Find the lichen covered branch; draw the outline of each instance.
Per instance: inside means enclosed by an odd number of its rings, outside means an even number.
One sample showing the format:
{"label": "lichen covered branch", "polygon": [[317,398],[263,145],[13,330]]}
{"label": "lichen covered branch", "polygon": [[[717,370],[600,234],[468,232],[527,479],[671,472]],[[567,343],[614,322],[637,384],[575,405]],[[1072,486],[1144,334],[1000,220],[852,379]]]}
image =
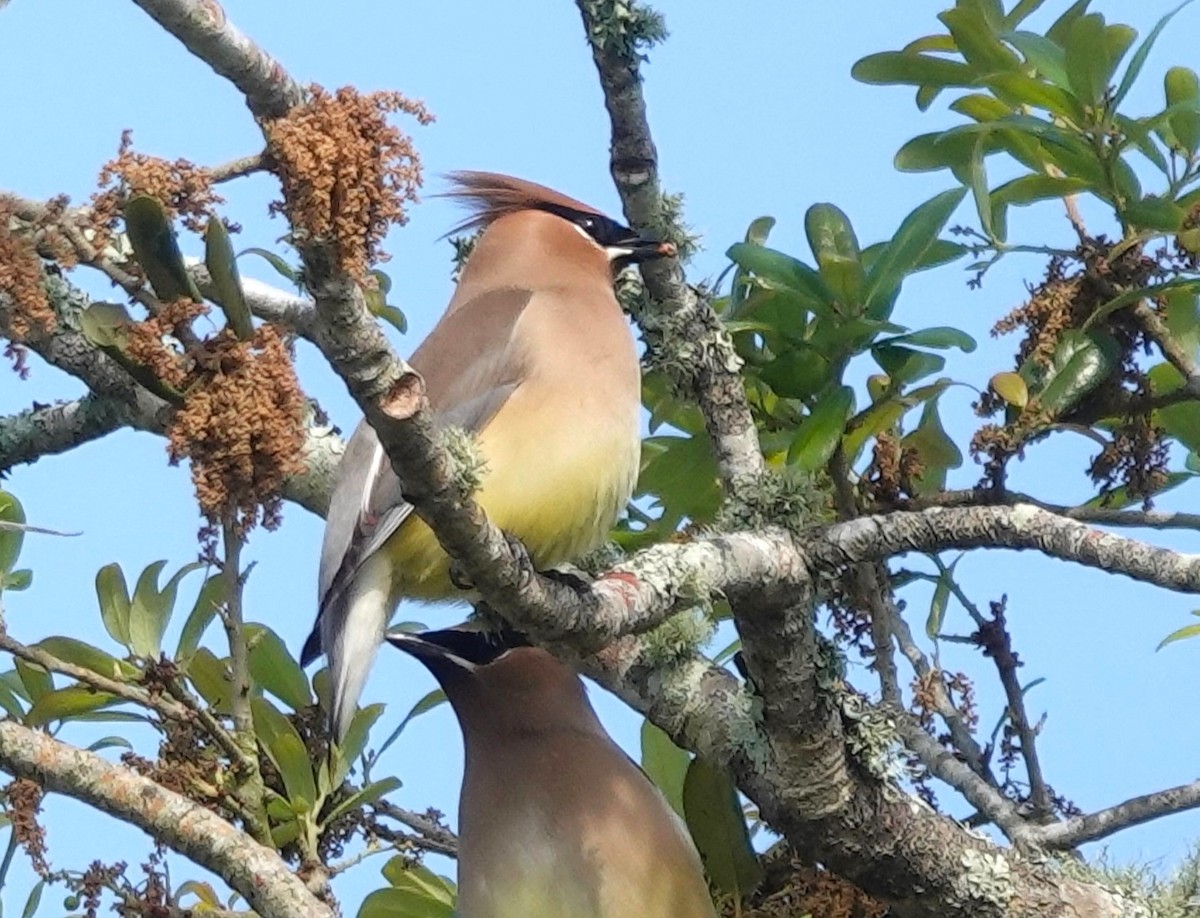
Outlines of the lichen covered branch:
{"label": "lichen covered branch", "polygon": [[157,841],[217,874],[242,895],[262,918],[332,918],[334,912],[315,898],[275,852],[257,843],[216,814],[130,770],[107,762],[96,754],[81,750],[9,720],[0,722],[0,768],[15,777],[30,779],[49,791],[70,796],[148,833]]}

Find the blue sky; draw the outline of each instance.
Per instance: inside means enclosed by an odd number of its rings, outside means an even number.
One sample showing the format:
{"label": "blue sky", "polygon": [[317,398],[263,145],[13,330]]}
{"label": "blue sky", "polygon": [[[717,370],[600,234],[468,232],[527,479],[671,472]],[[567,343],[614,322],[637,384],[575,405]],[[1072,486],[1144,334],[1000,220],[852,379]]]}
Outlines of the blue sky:
{"label": "blue sky", "polygon": [[[849,214],[864,245],[889,236],[911,208],[952,184],[948,174],[900,175],[890,165],[895,150],[911,136],[952,123],[943,108],[919,115],[907,89],[862,86],[848,76],[854,60],[934,31],[945,0],[849,0],[836,4],[770,0],[737,6],[705,0],[662,0],[672,39],[651,52],[645,91],[666,189],[686,193],[686,219],[704,238],[691,277],[713,277],[725,266],[723,252],[762,213],[778,218],[771,245],[805,257],[803,213],[812,202],[833,201]],[[227,14],[303,81],[401,91],[426,103],[439,120],[428,128],[411,127],[425,163],[428,193],[440,190],[439,173],[466,167],[527,176],[619,215],[619,203],[608,176],[608,122],[575,7],[565,0],[512,4],[289,0],[228,0]],[[1154,651],[1160,637],[1185,622],[1196,601],[1027,554],[993,552],[970,555],[958,567],[968,593],[980,605],[1005,593],[1024,680],[1048,679],[1029,696],[1034,718],[1048,711],[1040,749],[1050,783],[1087,810],[1195,778],[1200,742],[1183,690],[1194,683],[1198,643]],[[259,150],[262,139],[237,93],[127,1],[16,0],[0,12],[0,187],[37,198],[65,192],[84,200],[126,127],[140,151],[212,165]],[[176,567],[194,557],[197,520],[186,470],[167,466],[161,440],[124,431],[71,453],[16,470],[5,485],[22,499],[32,522],[85,533],[75,540],[28,538],[23,561],[36,572],[33,590],[4,597],[9,628],[24,641],[60,632],[107,645],[97,614],[92,578],[101,565],[118,560],[130,577],[159,557]],[[894,318],[912,327],[958,324],[981,342],[973,355],[950,354],[947,373],[977,386],[1010,365],[1013,342],[988,339],[990,324],[1022,300],[1024,278],[1037,279],[1038,260],[1011,258],[990,273],[982,291],[967,290],[966,275],[955,267],[920,276],[907,285]],[[246,555],[257,564],[247,590],[249,615],[272,626],[297,650],[311,624],[321,521],[289,506],[280,532],[255,534]],[[395,345],[407,354],[431,326],[450,295],[450,249],[437,239],[456,221],[451,205],[428,198],[388,240],[393,302],[407,313],[412,328]],[[459,737],[447,709],[417,720],[389,753],[388,765],[405,780],[396,802],[417,809],[433,804],[453,816],[461,763]],[[138,834],[67,801],[49,804],[50,844],[54,866],[79,868],[96,855],[139,862],[146,849]],[[1014,477],[1015,486],[1063,503],[1086,498],[1087,445],[1083,440],[1036,448]],[[1114,857],[1172,864],[1200,831],[1200,818],[1188,814],[1127,832],[1109,844]],[[1160,41],[1131,100],[1131,111],[1161,107],[1161,72],[1196,60],[1187,38],[1200,29],[1200,6],[1184,11]],[[224,187],[225,215],[245,227],[238,245],[274,247],[285,226],[265,217],[275,184],[260,176]],[[365,698],[390,701],[381,729],[387,731],[432,684],[417,665],[384,651]],[[35,362],[29,383],[0,371],[0,413],[83,393],[80,384]],[[358,420],[352,400],[310,346],[299,347],[300,378],[345,431]],[[1013,212],[1010,239],[1068,243],[1070,230],[1056,205]],[[985,730],[998,718],[1003,703],[987,662],[947,644],[942,663],[975,674]],[[1146,33],[1175,0],[1099,2],[1095,8]],[[961,442],[972,425],[969,389],[952,389],[942,402],[947,425]],[[636,749],[637,719],[595,689],[602,717],[621,741]],[[348,912],[381,880],[369,861],[337,884]],[[2,896],[8,909],[20,908],[33,876],[19,861]],[[1196,534],[1139,534],[1186,552],[1200,550]],[[906,593],[915,629],[921,631],[930,595],[916,588]],[[1199,492],[1185,487],[1162,499],[1162,508],[1189,508]],[[433,608],[416,615],[432,624],[449,624],[460,612]],[[980,473],[969,461],[950,483],[968,487]],[[264,264],[247,259],[242,272],[276,281]],[[106,287],[79,271],[74,278],[102,296]],[[967,628],[961,610],[951,610],[948,628]],[[200,577],[194,576],[179,603],[186,609]],[[1100,209],[1084,209],[1096,228],[1103,225]],[[860,687],[874,687],[869,673],[856,673]]]}

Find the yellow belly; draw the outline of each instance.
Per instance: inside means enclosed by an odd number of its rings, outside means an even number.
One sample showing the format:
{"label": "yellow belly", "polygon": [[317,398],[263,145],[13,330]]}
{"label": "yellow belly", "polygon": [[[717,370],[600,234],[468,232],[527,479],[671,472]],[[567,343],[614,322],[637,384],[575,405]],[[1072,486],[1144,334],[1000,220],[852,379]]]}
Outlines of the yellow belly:
{"label": "yellow belly", "polygon": [[[602,543],[632,493],[638,469],[639,444],[633,429],[604,432],[577,430],[577,436],[557,445],[537,436],[549,428],[530,431],[531,424],[512,425],[500,423],[500,416],[479,435],[478,447],[488,466],[475,498],[493,524],[523,541],[538,568],[545,568],[575,558]],[[383,549],[392,562],[393,601],[405,598],[431,601],[455,598],[462,594],[449,580],[449,559],[426,524],[414,516],[404,523]]]}

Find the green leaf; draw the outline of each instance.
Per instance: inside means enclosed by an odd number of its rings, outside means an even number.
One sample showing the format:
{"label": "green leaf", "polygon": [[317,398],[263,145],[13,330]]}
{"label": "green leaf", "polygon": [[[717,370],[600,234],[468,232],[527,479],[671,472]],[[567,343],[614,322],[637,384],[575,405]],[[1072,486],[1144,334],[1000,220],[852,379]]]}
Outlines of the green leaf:
{"label": "green leaf", "polygon": [[1112,336],[1101,332],[1082,333],[1073,331],[1065,334],[1059,343],[1054,356],[1054,367],[1038,395],[1039,404],[1056,416],[1061,416],[1075,407],[1083,397],[1106,379],[1119,364],[1121,349]]}
{"label": "green leaf", "polygon": [[85,642],[65,636],[53,636],[38,642],[35,646],[66,662],[82,667],[105,677],[124,681],[134,679],[140,675],[138,668],[129,663],[117,659],[106,652]]}
{"label": "green leaf", "polygon": [[862,83],[882,85],[908,85],[941,88],[952,86],[972,86],[975,79],[975,70],[966,64],[923,54],[891,51],[873,54],[859,60],[852,66],[851,76]]}
{"label": "green leaf", "polygon": [[250,310],[245,298],[234,253],[227,228],[221,218],[210,218],[204,232],[206,265],[216,291],[216,301],[224,313],[228,324],[240,340],[247,341],[252,337],[254,332]]}
{"label": "green leaf", "polygon": [[1024,408],[1029,401],[1029,391],[1025,380],[1019,373],[1011,372],[1003,372],[993,375],[988,385],[1008,404],[1019,409]]}
{"label": "green leaf", "polygon": [[832,316],[832,307],[835,297],[818,272],[802,262],[776,250],[747,243],[735,243],[727,252],[727,256],[740,267],[768,284],[785,288],[799,295],[806,309],[819,315]]}
{"label": "green leaf", "polygon": [[114,735],[109,735],[93,742],[86,747],[88,751],[97,752],[111,748],[121,748],[129,750],[133,749],[132,744],[125,737]]}
{"label": "green leaf", "polygon": [[376,753],[377,757],[382,755],[399,737],[410,722],[420,716],[436,708],[447,701],[445,693],[440,689],[435,689],[429,692],[416,702],[398,725],[379,748]]}
{"label": "green leaf", "polygon": [[877,363],[891,379],[894,386],[899,386],[916,381],[943,370],[946,358],[901,346],[887,345],[880,345],[872,348],[872,354]]}
{"label": "green leaf", "polygon": [[840,302],[846,305],[859,304],[865,277],[859,244],[851,224],[845,213],[832,204],[818,203],[809,208],[805,216],[806,234],[818,266],[821,277]]}
{"label": "green leaf", "polygon": [[739,899],[756,888],[763,878],[763,870],[751,845],[743,813],[733,784],[725,772],[697,757],[691,762],[684,782],[683,797],[687,825],[702,859],[707,874],[719,891]]}
{"label": "green leaf", "polygon": [[96,590],[104,626],[112,639],[126,648],[130,646],[129,618],[131,605],[124,575],[118,564],[112,563],[101,568],[97,573],[95,580]]}
{"label": "green leaf", "polygon": [[854,412],[855,397],[853,389],[843,385],[835,388],[823,397],[801,423],[788,451],[788,462],[805,471],[814,471],[825,466],[841,441],[847,420]]}
{"label": "green leaf", "polygon": [[298,285],[301,283],[299,271],[291,266],[280,256],[273,252],[262,248],[251,247],[240,251],[235,257],[239,259],[246,254],[252,254],[264,259],[282,276],[293,283]]}
{"label": "green leaf", "polygon": [[823,389],[830,380],[831,365],[827,357],[811,347],[798,347],[781,352],[757,371],[759,376],[780,398],[806,399]]}
{"label": "green leaf", "polygon": [[125,340],[125,333],[133,323],[133,319],[123,305],[98,302],[91,304],[79,314],[80,330],[90,342],[100,347],[123,347]]}
{"label": "green leaf", "polygon": [[1055,21],[1046,32],[1047,38],[1059,45],[1065,47],[1071,27],[1078,19],[1087,13],[1091,0],[1078,0]]}
{"label": "green leaf", "polygon": [[871,306],[876,305],[900,285],[904,277],[914,271],[921,258],[935,241],[966,192],[963,187],[941,193],[918,207],[904,219],[895,235],[870,268],[866,281],[865,303],[871,318],[886,318],[871,311]]}
{"label": "green leaf", "polygon": [[185,621],[175,655],[176,661],[184,663],[195,653],[206,630],[225,602],[226,582],[223,573],[217,573],[210,576],[202,586],[191,611]]}
{"label": "green leaf", "polygon": [[167,562],[160,560],[149,565],[141,574],[135,587],[130,606],[128,620],[130,647],[134,655],[154,659],[162,655],[161,642],[172,612],[179,583],[187,574],[202,567],[201,563],[195,562],[182,566],[167,582],[160,591],[158,584],[159,577]]}
{"label": "green leaf", "polygon": [[[176,900],[189,893],[196,897],[199,902],[215,910],[222,908],[222,904],[211,884],[190,880],[180,884],[175,893]],[[201,909],[195,909],[195,911],[202,914]]]}
{"label": "green leaf", "polygon": [[1025,31],[1014,31],[1003,37],[1021,53],[1027,63],[1039,75],[1060,88],[1067,88],[1069,84],[1066,68],[1066,57],[1064,49],[1049,39],[1037,33]]}
{"label": "green leaf", "polygon": [[318,794],[311,761],[307,750],[300,736],[289,720],[264,698],[252,698],[251,704],[256,732],[264,749],[282,778],[289,802],[296,813],[311,813],[318,801]]}
{"label": "green leaf", "polygon": [[709,439],[705,436],[682,437],[656,436],[643,441],[641,472],[637,483],[636,496],[653,496],[663,509],[664,524],[672,527],[684,518],[703,523],[712,521],[723,499],[719,475]]}
{"label": "green leaf", "polygon": [[932,493],[944,489],[947,470],[961,467],[963,460],[962,453],[946,432],[941,422],[937,397],[925,402],[920,422],[915,430],[903,438],[902,445],[916,451],[921,460],[924,471],[916,483],[920,494]]}
{"label": "green leaf", "polygon": [[1174,113],[1168,116],[1168,122],[1175,137],[1187,153],[1194,155],[1200,147],[1200,112],[1195,110],[1195,105],[1200,99],[1200,78],[1192,69],[1177,66],[1170,68],[1165,76],[1165,91],[1166,101],[1169,108],[1179,107]]}
{"label": "green leaf", "polygon": [[1170,20],[1183,9],[1190,4],[1193,0],[1187,0],[1161,18],[1134,54],[1117,90],[1114,94],[1112,108],[1117,108],[1131,89],[1139,75],[1156,41]]}
{"label": "green leaf", "polygon": [[[13,570],[18,559],[23,544],[24,534],[23,530],[2,528],[0,532],[0,574],[8,574]],[[10,493],[0,490],[0,521],[11,523],[23,524],[27,522],[23,508],[19,500]]]}
{"label": "green leaf", "polygon": [[942,349],[956,348],[966,353],[972,353],[977,347],[975,339],[964,331],[953,327],[937,326],[878,341],[878,345],[891,344],[904,344]]}
{"label": "green leaf", "polygon": [[[1200,623],[1195,623],[1178,629],[1167,636],[1157,645],[1156,650],[1161,650],[1166,646],[1173,643],[1200,635]],[[1200,609],[1192,612],[1193,615],[1200,615]]]}
{"label": "green leaf", "polygon": [[396,889],[409,889],[423,893],[432,899],[453,906],[456,894],[455,886],[450,880],[437,874],[423,864],[413,864],[407,859],[401,856],[397,856],[390,859],[381,869],[382,876]]}
{"label": "green leaf", "polygon": [[402,786],[402,782],[397,777],[389,777],[369,784],[339,803],[320,821],[323,826],[329,825],[345,814],[380,799]]}
{"label": "green leaf", "polygon": [[42,878],[32,889],[27,899],[20,918],[33,918],[40,905],[43,891],[47,881]]}
{"label": "green leaf", "polygon": [[932,598],[931,605],[926,624],[926,632],[929,639],[936,640],[940,635],[950,595],[950,583],[944,573],[939,579]]}
{"label": "green leaf", "polygon": [[[1143,493],[1131,494],[1126,486],[1121,486],[1100,494],[1086,502],[1083,506],[1091,508],[1122,509],[1144,502],[1147,495]],[[1164,483],[1153,491],[1150,496],[1157,496],[1173,490],[1183,484],[1196,478],[1196,470],[1190,468],[1185,472],[1173,472],[1168,474]]]}
{"label": "green leaf", "polygon": [[[1163,407],[1153,413],[1153,424],[1162,427],[1168,435],[1174,438],[1191,451],[1200,450],[1200,404],[1192,399]],[[1174,392],[1183,385],[1183,378],[1176,369],[1169,364],[1163,363],[1151,368],[1148,373],[1154,394],[1160,396]]]}
{"label": "green leaf", "polygon": [[308,680],[299,664],[290,654],[285,643],[272,629],[256,624],[247,624],[245,628],[248,651],[249,671],[254,681],[297,712],[314,703],[309,687]]}
{"label": "green leaf", "polygon": [[360,907],[357,918],[454,918],[455,912],[453,907],[437,901],[412,890],[402,890],[391,888],[375,890],[367,896]]}
{"label": "green leaf", "polygon": [[39,696],[25,716],[25,725],[29,727],[38,727],[59,720],[70,720],[76,715],[94,711],[123,701],[119,697],[84,686],[70,686],[47,692]]}
{"label": "green leaf", "polygon": [[938,17],[947,27],[954,39],[956,47],[971,67],[980,72],[989,73],[994,71],[1015,69],[1020,63],[1019,59],[998,40],[984,11],[979,7],[960,4],[953,9],[940,13]]}
{"label": "green leaf", "polygon": [[216,712],[225,713],[229,712],[232,695],[232,682],[227,661],[218,658],[207,648],[201,647],[191,656],[186,666],[186,674],[199,693]]}
{"label": "green leaf", "polygon": [[25,661],[17,658],[14,663],[19,679],[30,701],[36,704],[43,696],[55,690],[52,675],[40,666]]}
{"label": "green leaf", "polygon": [[17,696],[5,681],[0,680],[0,705],[9,716],[19,721],[23,719],[26,711]]}
{"label": "green leaf", "polygon": [[1010,12],[1009,12],[1004,21],[1004,26],[1009,29],[1014,29],[1042,6],[1045,0],[1020,0]]}
{"label": "green leaf", "polygon": [[125,203],[124,212],[127,235],[137,261],[142,268],[157,297],[164,303],[187,298],[200,303],[202,298],[187,272],[170,219],[161,202],[147,195],[135,195]]}
{"label": "green leaf", "polygon": [[952,130],[920,135],[906,142],[894,156],[894,165],[898,170],[906,172],[924,172],[957,167],[966,167],[974,153],[978,135]]}
{"label": "green leaf", "polygon": [[1026,106],[1044,110],[1058,116],[1072,120],[1079,120],[1082,114],[1078,100],[1070,93],[1058,86],[1035,79],[1023,73],[1015,72],[1004,72],[987,76],[983,81],[1001,100],[1013,106]]}
{"label": "green leaf", "polygon": [[998,204],[1006,206],[1023,206],[1044,200],[1064,198],[1090,189],[1090,183],[1082,179],[1071,177],[1060,178],[1042,174],[1030,174],[1019,177],[996,188],[991,194],[993,208]]}
{"label": "green leaf", "polygon": [[1179,230],[1188,216],[1186,211],[1171,199],[1150,195],[1132,203],[1124,208],[1123,215],[1129,226],[1145,230],[1173,233]]}
{"label": "green leaf", "polygon": [[6,574],[0,575],[0,590],[7,590],[13,592],[17,592],[28,589],[32,585],[33,577],[33,572],[29,569],[19,569]]}
{"label": "green leaf", "polygon": [[[371,704],[356,711],[341,745],[335,747],[338,756],[337,767],[333,783],[335,787],[341,785],[354,762],[362,753],[366,746],[370,731],[385,709],[383,704]],[[317,679],[314,675],[314,686]]]}
{"label": "green leaf", "polygon": [[641,767],[659,789],[668,803],[680,817],[684,817],[683,788],[691,757],[690,753],[676,746],[667,734],[647,719],[643,721],[640,737],[641,753]]}
{"label": "green leaf", "polygon": [[401,334],[406,334],[408,327],[407,318],[399,308],[385,303],[371,309],[372,313],[390,324]]}
{"label": "green leaf", "polygon": [[1120,309],[1146,299],[1156,299],[1174,291],[1183,292],[1193,292],[1200,291],[1200,279],[1183,277],[1173,279],[1160,284],[1146,286],[1127,291],[1098,307],[1088,318],[1083,326],[1085,330]]}

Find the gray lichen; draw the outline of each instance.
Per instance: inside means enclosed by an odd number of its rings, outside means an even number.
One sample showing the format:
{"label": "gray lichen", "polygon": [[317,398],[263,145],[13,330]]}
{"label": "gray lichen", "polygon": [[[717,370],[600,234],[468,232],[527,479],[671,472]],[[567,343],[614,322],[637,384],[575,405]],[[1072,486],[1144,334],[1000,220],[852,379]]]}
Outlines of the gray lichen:
{"label": "gray lichen", "polygon": [[456,486],[469,494],[477,489],[488,471],[486,461],[479,451],[474,435],[462,428],[451,426],[442,429],[439,433],[440,447],[445,450],[451,464],[451,476]]}
{"label": "gray lichen", "polygon": [[581,5],[585,13],[588,30],[588,40],[599,50],[624,58],[631,63],[646,59],[644,52],[667,38],[668,33],[663,15],[636,0],[582,0]]}

